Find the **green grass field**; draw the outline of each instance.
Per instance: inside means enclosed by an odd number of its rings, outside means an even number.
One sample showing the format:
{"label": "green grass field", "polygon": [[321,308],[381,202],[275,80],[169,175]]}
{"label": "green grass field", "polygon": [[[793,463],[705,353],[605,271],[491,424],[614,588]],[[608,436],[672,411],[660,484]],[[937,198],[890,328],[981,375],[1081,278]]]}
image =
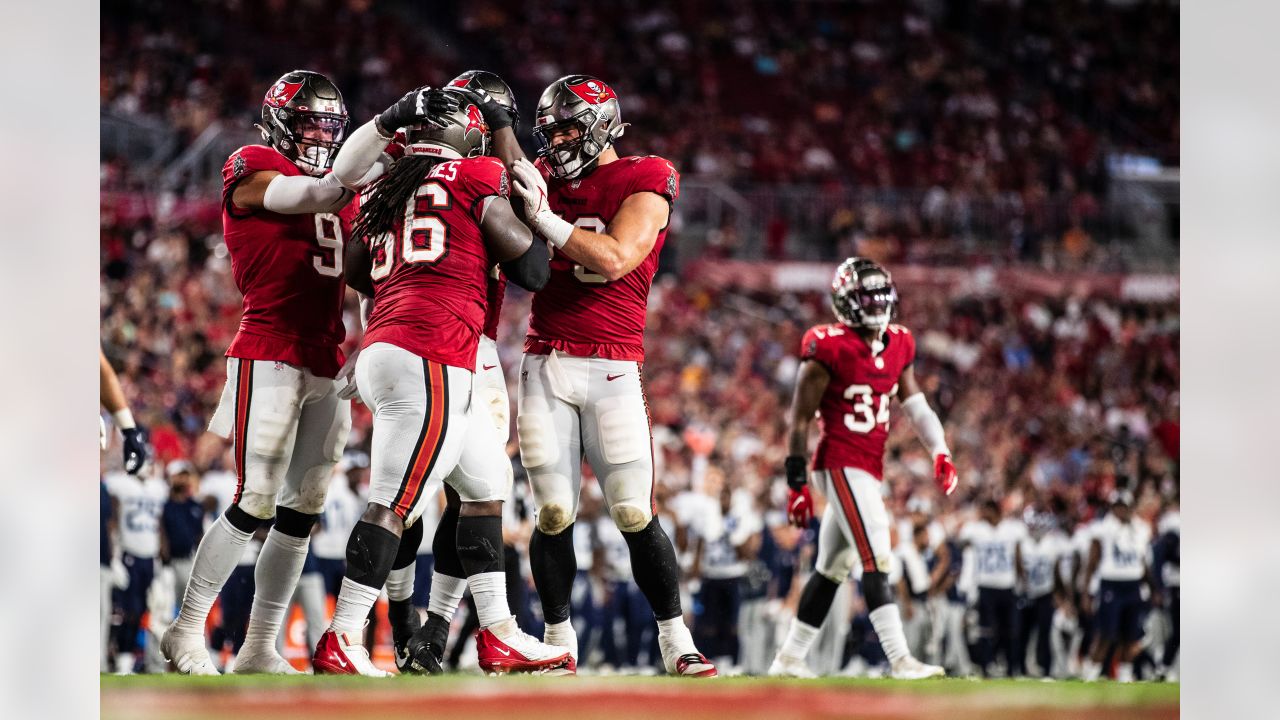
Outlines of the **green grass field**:
{"label": "green grass field", "polygon": [[543,678],[524,676],[486,678],[473,675],[379,679],[352,677],[237,677],[194,678],[176,675],[101,677],[103,719],[164,720],[331,718],[453,717],[528,720],[539,718],[732,718],[736,720],[763,718],[945,718],[949,720],[1054,720],[1061,718],[1178,718],[1179,685],[1175,684],[1134,684],[952,679],[916,682],[839,678],[803,681],[740,677],[699,680],[658,677],[603,677]]}

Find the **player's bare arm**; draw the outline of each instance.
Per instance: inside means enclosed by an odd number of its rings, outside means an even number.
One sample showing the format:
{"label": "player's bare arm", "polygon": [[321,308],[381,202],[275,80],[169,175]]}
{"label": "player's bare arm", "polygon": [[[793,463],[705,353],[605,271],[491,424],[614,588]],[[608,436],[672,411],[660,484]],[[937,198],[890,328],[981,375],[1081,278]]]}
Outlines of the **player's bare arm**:
{"label": "player's bare arm", "polygon": [[810,426],[832,377],[826,366],[816,360],[808,359],[801,363],[788,417],[788,454],[785,460],[784,469],[789,490],[787,512],[789,520],[798,527],[807,527],[813,517],[813,503],[807,483],[807,462],[806,458]]}
{"label": "player's bare arm", "polygon": [[367,298],[372,298],[374,294],[373,282],[370,274],[372,267],[372,257],[368,245],[359,241],[347,242],[344,249],[344,273],[346,284],[357,292]]}
{"label": "player's bare arm", "polygon": [[535,167],[526,160],[518,160],[512,168],[513,186],[524,202],[524,214],[534,229],[574,260],[610,281],[617,280],[636,268],[653,249],[659,233],[668,223],[671,207],[667,199],[654,192],[637,192],[626,198],[603,233],[599,233],[574,226],[555,215],[548,206],[545,182]]}
{"label": "player's bare arm", "polygon": [[920,441],[934,458],[935,466],[935,480],[940,490],[946,495],[951,495],[957,484],[957,475],[951,460],[951,454],[946,442],[944,429],[936,414],[929,405],[914,375],[914,366],[909,364],[903,369],[898,382],[899,391],[898,396],[902,409],[911,422]]}
{"label": "player's bare arm", "polygon": [[509,201],[505,197],[492,196],[487,200],[480,226],[490,257],[497,262],[508,279],[524,289],[535,292],[542,289],[550,277],[549,252],[545,243],[535,242],[531,230],[517,218]]}
{"label": "player's bare arm", "polygon": [[135,474],[140,470],[148,455],[145,439],[137,426],[126,400],[117,375],[100,348],[100,403],[111,414],[114,423],[122,434],[124,467],[128,473]]}

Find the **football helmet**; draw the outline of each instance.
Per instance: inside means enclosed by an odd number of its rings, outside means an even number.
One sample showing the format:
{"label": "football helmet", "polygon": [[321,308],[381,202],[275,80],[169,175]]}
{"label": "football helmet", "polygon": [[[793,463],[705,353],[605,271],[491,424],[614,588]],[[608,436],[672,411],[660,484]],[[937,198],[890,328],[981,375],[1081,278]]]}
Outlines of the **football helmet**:
{"label": "football helmet", "polygon": [[440,91],[455,94],[459,97],[458,109],[432,118],[433,122],[420,124],[405,128],[406,140],[405,155],[424,155],[449,160],[487,155],[490,138],[490,130],[480,109],[466,91],[456,87],[444,87]]}
{"label": "football helmet", "polygon": [[491,72],[480,70],[469,70],[459,75],[448,83],[447,87],[458,87],[472,91],[481,90],[486,92],[500,105],[507,109],[511,115],[513,127],[518,125],[519,113],[512,90],[499,76]]}
{"label": "football helmet", "polygon": [[[591,169],[602,152],[624,133],[626,124],[621,121],[619,100],[613,90],[601,80],[587,75],[570,75],[558,79],[544,90],[536,111],[534,135],[539,144],[539,155],[545,158],[553,176],[560,179],[572,179],[580,176]],[[575,138],[552,145],[552,137],[575,128],[578,133]]]}
{"label": "football helmet", "polygon": [[262,104],[260,129],[264,142],[277,150],[310,176],[322,176],[331,168],[333,160],[346,135],[350,121],[348,112],[340,92],[334,83],[323,74],[304,70],[296,70],[285,74],[267,91]]}
{"label": "football helmet", "polygon": [[831,302],[834,313],[841,323],[854,328],[864,327],[883,332],[896,315],[898,295],[889,272],[875,262],[865,258],[850,257],[837,268],[832,282]]}

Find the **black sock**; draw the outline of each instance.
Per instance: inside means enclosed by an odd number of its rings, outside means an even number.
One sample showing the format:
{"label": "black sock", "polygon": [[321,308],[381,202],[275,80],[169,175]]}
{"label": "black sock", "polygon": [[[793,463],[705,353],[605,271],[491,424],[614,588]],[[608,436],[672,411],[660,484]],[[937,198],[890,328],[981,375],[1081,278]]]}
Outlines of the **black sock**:
{"label": "black sock", "polygon": [[629,547],[633,574],[637,585],[648,600],[656,619],[660,621],[678,617],[682,615],[679,591],[679,568],[673,545],[655,517],[644,529],[633,533],[622,533]]}
{"label": "black sock", "polygon": [[[434,570],[442,574],[458,578],[466,577],[459,559],[457,549],[457,531],[459,519],[459,508],[450,504],[446,506],[433,537],[432,546],[434,558]],[[446,491],[451,490],[446,485]]]}
{"label": "black sock", "polygon": [[346,549],[346,577],[367,587],[382,588],[385,584],[394,561],[400,542],[400,537],[385,528],[361,520],[354,527]]}
{"label": "black sock", "polygon": [[426,621],[422,632],[425,640],[433,645],[438,654],[443,655],[447,640],[450,621],[435,612],[428,612]]}
{"label": "black sock", "polygon": [[500,516],[468,516],[459,518],[456,537],[457,555],[466,577],[489,572],[504,572],[504,559],[502,539],[502,521]]}
{"label": "black sock", "polygon": [[570,523],[562,532],[551,536],[535,528],[530,541],[530,561],[531,569],[546,623],[560,623],[569,619],[572,587],[577,569],[573,540],[574,523]]}
{"label": "black sock", "polygon": [[839,584],[834,582],[820,573],[815,572],[810,577],[803,590],[797,610],[797,620],[814,627],[820,627],[824,621],[834,600]]}
{"label": "black sock", "polygon": [[393,639],[398,643],[405,643],[421,625],[416,609],[412,604],[412,598],[403,600],[388,600],[388,619],[393,632]]}

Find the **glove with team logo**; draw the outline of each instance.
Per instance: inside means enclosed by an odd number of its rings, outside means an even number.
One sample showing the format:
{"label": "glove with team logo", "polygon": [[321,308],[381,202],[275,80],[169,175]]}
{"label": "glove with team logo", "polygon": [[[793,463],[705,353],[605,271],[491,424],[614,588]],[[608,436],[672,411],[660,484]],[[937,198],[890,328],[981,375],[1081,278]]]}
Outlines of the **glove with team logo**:
{"label": "glove with team logo", "polygon": [[524,217],[533,229],[558,248],[562,248],[568,240],[574,226],[556,215],[549,206],[546,183],[541,174],[534,165],[524,158],[519,158],[510,168],[513,189],[524,203]]}
{"label": "glove with team logo", "polygon": [[430,122],[441,127],[446,126],[440,117],[458,110],[460,102],[457,94],[423,86],[407,93],[375,118],[380,135],[389,138],[400,128],[425,122]]}
{"label": "glove with team logo", "polygon": [[788,519],[795,527],[807,528],[813,518],[813,502],[807,482],[807,464],[804,457],[796,455],[787,456],[784,464],[788,487],[787,513]]}
{"label": "glove with team logo", "polygon": [[121,428],[123,440],[123,460],[126,472],[133,475],[137,474],[145,462],[148,456],[145,434],[141,428],[137,427]]}
{"label": "glove with team logo", "polygon": [[956,488],[958,484],[958,480],[956,470],[952,462],[950,455],[945,453],[940,453],[935,457],[934,472],[935,481],[940,491],[949,496]]}

